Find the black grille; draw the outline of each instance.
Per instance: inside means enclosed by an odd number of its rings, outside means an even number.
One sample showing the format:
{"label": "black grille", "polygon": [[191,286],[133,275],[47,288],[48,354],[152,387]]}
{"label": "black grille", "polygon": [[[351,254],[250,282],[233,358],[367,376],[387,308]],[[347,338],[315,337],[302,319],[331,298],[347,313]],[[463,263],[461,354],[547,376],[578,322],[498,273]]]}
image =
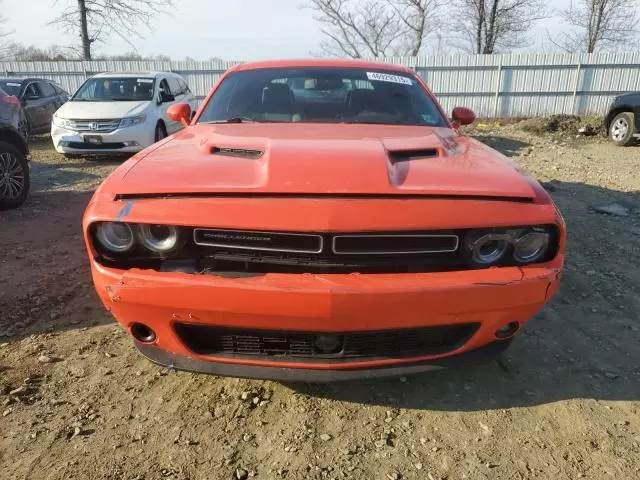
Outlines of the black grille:
{"label": "black grille", "polygon": [[333,253],[344,255],[402,254],[439,253],[453,252],[458,249],[458,235],[401,234],[378,234],[376,235],[337,235],[333,237]]}
{"label": "black grille", "polygon": [[120,149],[125,147],[125,143],[118,142],[98,143],[98,144],[83,142],[69,142],[67,146],[74,149],[85,150],[101,150],[116,149]]}
{"label": "black grille", "polygon": [[450,270],[467,267],[459,248],[460,232],[453,231],[433,232],[413,232],[303,233],[255,231],[197,228],[193,234],[193,241],[202,259],[201,265],[203,273],[240,270],[258,273],[403,273]]}
{"label": "black grille", "polygon": [[[464,344],[477,330],[479,324],[467,324],[427,327],[416,329],[388,330],[371,332],[317,333],[231,329],[182,323],[173,325],[177,334],[184,344],[196,354],[231,358],[261,358],[273,361],[291,361],[295,359],[311,362],[342,362],[362,360],[405,358],[446,353],[454,350]],[[327,341],[335,342],[335,347],[327,349]]]}
{"label": "black grille", "polygon": [[234,249],[270,252],[309,253],[320,253],[323,248],[323,237],[316,234],[310,234],[279,232],[248,231],[213,229],[194,229],[194,242],[198,245]]}

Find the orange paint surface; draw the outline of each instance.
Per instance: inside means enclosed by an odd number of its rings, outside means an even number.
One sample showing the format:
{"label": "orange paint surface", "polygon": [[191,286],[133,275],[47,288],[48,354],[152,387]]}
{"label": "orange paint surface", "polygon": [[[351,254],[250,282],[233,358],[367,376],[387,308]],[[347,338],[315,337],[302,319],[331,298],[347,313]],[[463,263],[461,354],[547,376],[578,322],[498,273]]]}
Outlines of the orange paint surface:
{"label": "orange paint surface", "polygon": [[[269,330],[329,332],[372,331],[479,322],[480,328],[463,346],[445,355],[457,355],[496,341],[495,330],[510,322],[526,323],[556,292],[564,263],[565,227],[562,217],[540,184],[523,174],[514,163],[484,145],[458,134],[455,129],[412,126],[312,124],[251,124],[197,125],[198,111],[190,127],[134,156],[117,169],[97,190],[86,211],[83,224],[94,283],[103,303],[126,329],[134,322],[145,323],[158,334],[154,344],[168,352],[210,361],[296,368],[323,369],[369,368],[428,360],[437,356],[340,363],[315,363],[200,357],[183,345],[171,326],[176,321],[208,325]],[[313,232],[351,232],[420,231],[555,224],[560,234],[558,255],[550,262],[528,266],[431,273],[384,274],[267,274],[251,278],[225,278],[221,276],[161,272],[149,269],[122,270],[101,265],[88,231],[92,222],[113,221],[250,230]],[[240,69],[292,66],[332,65],[397,70],[401,67],[342,60],[308,60],[258,63],[234,67]],[[394,163],[386,152],[396,149],[437,149],[440,157]],[[265,152],[260,159],[211,156],[212,147],[255,149]],[[179,195],[169,198],[136,198],[141,195],[152,197]]]}

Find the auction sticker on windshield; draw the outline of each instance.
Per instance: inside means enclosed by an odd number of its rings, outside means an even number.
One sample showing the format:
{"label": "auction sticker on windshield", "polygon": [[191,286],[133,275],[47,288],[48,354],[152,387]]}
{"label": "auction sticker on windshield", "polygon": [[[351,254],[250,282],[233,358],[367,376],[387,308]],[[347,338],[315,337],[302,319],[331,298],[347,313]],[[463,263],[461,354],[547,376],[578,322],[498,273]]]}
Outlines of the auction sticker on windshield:
{"label": "auction sticker on windshield", "polygon": [[153,79],[143,78],[138,78],[137,81],[139,83],[153,83],[154,80]]}
{"label": "auction sticker on windshield", "polygon": [[383,73],[373,72],[367,72],[367,78],[372,81],[379,81],[395,83],[409,85],[413,84],[412,80],[406,77],[395,75]]}

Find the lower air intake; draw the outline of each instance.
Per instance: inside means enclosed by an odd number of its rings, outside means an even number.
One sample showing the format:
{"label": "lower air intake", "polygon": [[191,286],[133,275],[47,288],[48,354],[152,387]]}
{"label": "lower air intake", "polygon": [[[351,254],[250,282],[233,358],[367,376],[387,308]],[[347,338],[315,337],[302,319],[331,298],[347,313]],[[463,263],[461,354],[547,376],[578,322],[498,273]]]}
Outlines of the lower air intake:
{"label": "lower air intake", "polygon": [[[364,360],[404,358],[433,355],[447,353],[461,347],[477,330],[479,324],[466,324],[428,327],[413,329],[391,330],[369,332],[319,333],[233,329],[191,324],[177,323],[174,327],[177,334],[184,344],[196,354],[230,358],[260,358],[272,361],[282,361],[305,360],[311,362],[344,362]],[[327,335],[333,337],[337,343],[331,354],[326,352]]]}

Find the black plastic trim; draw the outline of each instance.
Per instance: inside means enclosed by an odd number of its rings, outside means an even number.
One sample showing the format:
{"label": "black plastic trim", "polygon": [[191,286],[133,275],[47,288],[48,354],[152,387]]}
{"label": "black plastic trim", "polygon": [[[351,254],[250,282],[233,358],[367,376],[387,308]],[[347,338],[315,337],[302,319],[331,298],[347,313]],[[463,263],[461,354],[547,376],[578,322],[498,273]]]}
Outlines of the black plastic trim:
{"label": "black plastic trim", "polygon": [[225,363],[202,360],[195,358],[173,354],[155,346],[134,342],[137,348],[141,354],[153,362],[171,369],[182,370],[224,376],[258,379],[267,379],[279,381],[326,382],[370,379],[387,377],[411,375],[427,371],[466,366],[484,363],[495,359],[511,344],[511,339],[494,342],[485,346],[465,353],[422,362],[409,362],[405,364],[374,368],[341,369],[325,370],[306,368],[269,367],[230,363]]}

